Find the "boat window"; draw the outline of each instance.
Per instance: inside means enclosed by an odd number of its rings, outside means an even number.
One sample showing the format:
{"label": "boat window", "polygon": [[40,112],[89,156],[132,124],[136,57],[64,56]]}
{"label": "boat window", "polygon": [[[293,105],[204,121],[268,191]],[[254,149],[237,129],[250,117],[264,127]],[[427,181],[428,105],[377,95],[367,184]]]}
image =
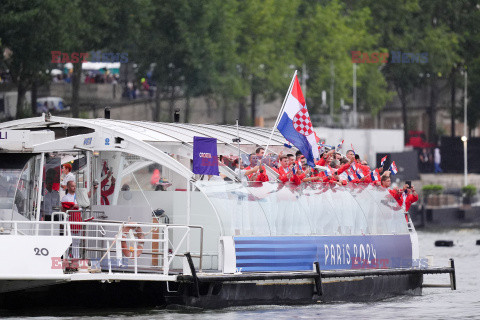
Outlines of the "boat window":
{"label": "boat window", "polygon": [[249,182],[244,184],[224,181],[197,181],[196,186],[202,190],[215,207],[222,222],[226,235],[261,235],[266,236],[295,235],[352,235],[409,233],[403,213],[389,193],[381,188],[365,185],[355,185],[339,186],[335,184],[311,183],[304,183],[299,186],[273,182]]}
{"label": "boat window", "polygon": [[[60,195],[61,187],[60,189],[61,161],[61,156],[57,154],[47,153],[45,156],[45,162],[43,170],[43,177],[42,200],[40,211],[41,213],[41,219],[50,220],[53,212],[57,212],[60,211]],[[62,190],[62,196],[64,193]]]}
{"label": "boat window", "polygon": [[28,204],[30,195],[27,191],[31,180],[31,170],[34,159],[34,155],[30,154],[2,154],[0,157],[0,220],[17,220],[29,216]]}
{"label": "boat window", "polygon": [[19,176],[18,183],[17,181],[16,187],[13,210],[13,219],[19,219],[18,214],[29,220],[33,220],[35,216],[33,205],[34,201],[33,200],[35,196],[34,193],[35,188],[33,188],[34,181],[35,165],[35,159],[33,156],[25,165]]}

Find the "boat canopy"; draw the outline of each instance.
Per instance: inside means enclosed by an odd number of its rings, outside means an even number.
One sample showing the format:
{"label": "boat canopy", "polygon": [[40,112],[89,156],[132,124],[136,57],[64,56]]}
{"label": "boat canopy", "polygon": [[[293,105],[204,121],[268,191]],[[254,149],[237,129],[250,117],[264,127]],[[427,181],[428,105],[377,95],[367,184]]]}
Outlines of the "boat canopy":
{"label": "boat canopy", "polygon": [[[131,121],[107,119],[80,119],[42,115],[41,117],[18,120],[0,124],[0,130],[35,130],[48,129],[55,132],[55,141],[48,143],[44,142],[30,146],[38,151],[53,151],[62,149],[80,148],[98,151],[105,151],[111,149],[120,151],[136,149],[137,153],[141,151],[139,155],[147,159],[157,162],[170,168],[185,178],[196,180],[191,168],[189,160],[193,158],[193,141],[195,136],[217,138],[218,155],[227,155],[240,156],[245,159],[259,147],[269,145],[269,153],[275,155],[282,151],[286,153],[293,153],[297,150],[286,146],[287,141],[279,132],[275,131],[269,143],[271,131],[265,128],[224,125],[169,123],[142,121]],[[234,178],[233,172],[226,167],[220,167],[221,172],[230,178]],[[269,176],[276,177],[274,171],[269,171]],[[239,136],[241,141],[234,142]],[[179,156],[186,159],[180,159],[174,156]]]}

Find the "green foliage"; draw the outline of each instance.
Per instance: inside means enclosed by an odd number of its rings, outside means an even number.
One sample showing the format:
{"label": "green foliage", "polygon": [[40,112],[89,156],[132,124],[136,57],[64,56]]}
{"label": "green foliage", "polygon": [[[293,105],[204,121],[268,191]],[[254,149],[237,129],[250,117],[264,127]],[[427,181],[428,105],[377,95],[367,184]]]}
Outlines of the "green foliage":
{"label": "green foliage", "polygon": [[464,193],[465,197],[470,198],[474,196],[477,192],[477,188],[473,185],[470,184],[465,186],[461,188],[463,195]]}
{"label": "green foliage", "polygon": [[[443,80],[457,76],[457,86],[461,86],[459,70],[466,64],[469,69],[469,124],[471,128],[480,120],[480,91],[476,90],[480,81],[480,33],[474,31],[479,29],[480,13],[474,1],[426,0],[385,1],[377,0],[338,0],[326,1],[290,0],[165,0],[161,1],[143,0],[1,0],[0,5],[0,27],[1,49],[9,48],[14,54],[4,62],[4,68],[9,69],[22,92],[30,88],[32,83],[40,81],[50,67],[51,51],[82,52],[97,50],[129,53],[129,59],[138,65],[138,75],[142,77],[153,68],[153,79],[157,85],[158,99],[167,98],[173,101],[181,94],[188,98],[204,96],[223,108],[223,112],[233,112],[236,106],[245,113],[244,119],[255,119],[259,97],[268,100],[284,96],[294,70],[305,65],[308,76],[305,94],[311,113],[319,110],[323,90],[330,92],[330,85],[334,82],[334,108],[339,111],[341,99],[352,106],[352,51],[371,52],[428,52],[428,64],[413,63],[357,64],[357,98],[359,110],[376,115],[396,93],[406,109],[409,95],[420,85],[428,85],[439,91]],[[408,120],[405,113],[405,131]]]}
{"label": "green foliage", "polygon": [[434,195],[440,195],[443,191],[444,187],[442,185],[432,184],[428,184],[430,185],[425,185],[422,187],[422,191],[425,196]]}
{"label": "green foliage", "polygon": [[[2,0],[0,3],[0,37],[2,41],[0,48],[0,57],[5,67],[10,73],[14,82],[18,89],[17,118],[25,117],[33,112],[24,110],[25,94],[31,87],[32,83],[43,77],[48,68],[51,57],[51,51],[57,49],[59,45],[60,31],[58,24],[60,20],[60,14],[57,9],[61,4],[61,0]],[[12,53],[4,56],[4,52]]]}
{"label": "green foliage", "polygon": [[[302,58],[306,63],[309,75],[308,88],[308,98],[314,103],[309,106],[313,108],[320,106],[322,91],[326,90],[329,94],[330,85],[334,82],[334,106],[336,110],[340,110],[340,100],[344,99],[346,104],[352,105],[353,82],[352,84],[353,68],[351,51],[372,52],[385,52],[386,50],[378,46],[379,34],[371,30],[368,25],[372,23],[370,10],[366,8],[359,8],[355,10],[346,10],[345,6],[338,1],[332,1],[325,5],[318,3],[312,3],[304,7],[306,17],[302,21],[302,33],[300,46],[302,54]],[[387,84],[378,64],[370,64],[366,63],[357,65],[357,97],[359,109],[368,111],[375,115],[393,95],[388,91]]]}
{"label": "green foliage", "polygon": [[89,112],[84,110],[82,111],[80,111],[79,114],[79,118],[84,119],[89,119],[90,117]]}

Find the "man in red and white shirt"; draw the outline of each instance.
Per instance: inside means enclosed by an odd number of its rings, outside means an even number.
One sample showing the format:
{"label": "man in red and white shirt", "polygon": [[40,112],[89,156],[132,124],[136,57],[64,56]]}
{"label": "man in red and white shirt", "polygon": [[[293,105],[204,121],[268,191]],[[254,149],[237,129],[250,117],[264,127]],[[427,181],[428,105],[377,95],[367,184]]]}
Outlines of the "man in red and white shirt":
{"label": "man in red and white shirt", "polygon": [[292,167],[294,166],[289,164],[289,160],[287,156],[281,156],[279,160],[280,161],[280,165],[278,170],[279,176],[279,180],[285,183],[291,179],[293,174]]}
{"label": "man in red and white shirt", "polygon": [[[79,209],[76,198],[76,183],[73,181],[67,181],[67,193],[61,200],[61,204],[64,211],[73,210]],[[75,239],[75,237],[72,241],[72,256],[75,260],[80,258],[80,239]],[[69,213],[69,217],[68,218],[70,222],[75,221],[79,222],[82,221],[81,215],[81,211],[74,211]],[[83,226],[79,225],[71,224],[71,231],[74,236],[79,234]]]}

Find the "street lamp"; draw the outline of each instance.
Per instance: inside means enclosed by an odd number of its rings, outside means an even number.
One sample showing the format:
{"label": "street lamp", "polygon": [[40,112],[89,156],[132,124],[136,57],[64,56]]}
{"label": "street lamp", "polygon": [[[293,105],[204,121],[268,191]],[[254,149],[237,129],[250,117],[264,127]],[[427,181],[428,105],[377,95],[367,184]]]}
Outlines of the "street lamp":
{"label": "street lamp", "polygon": [[358,127],[358,123],[357,104],[357,64],[355,63],[353,63],[353,127],[356,128]]}
{"label": "street lamp", "polygon": [[463,140],[464,156],[464,185],[465,187],[468,183],[467,178],[468,169],[467,164],[468,166],[467,159],[467,143],[468,139],[465,135],[461,137],[462,142]]}
{"label": "street lamp", "polygon": [[467,77],[467,71],[465,67],[464,74],[465,79],[464,96],[464,134],[461,139],[463,141],[464,149],[464,185],[465,187],[468,183],[467,177],[468,169],[467,164],[468,166],[467,159],[467,140],[468,142],[467,133],[467,86],[468,82]]}

